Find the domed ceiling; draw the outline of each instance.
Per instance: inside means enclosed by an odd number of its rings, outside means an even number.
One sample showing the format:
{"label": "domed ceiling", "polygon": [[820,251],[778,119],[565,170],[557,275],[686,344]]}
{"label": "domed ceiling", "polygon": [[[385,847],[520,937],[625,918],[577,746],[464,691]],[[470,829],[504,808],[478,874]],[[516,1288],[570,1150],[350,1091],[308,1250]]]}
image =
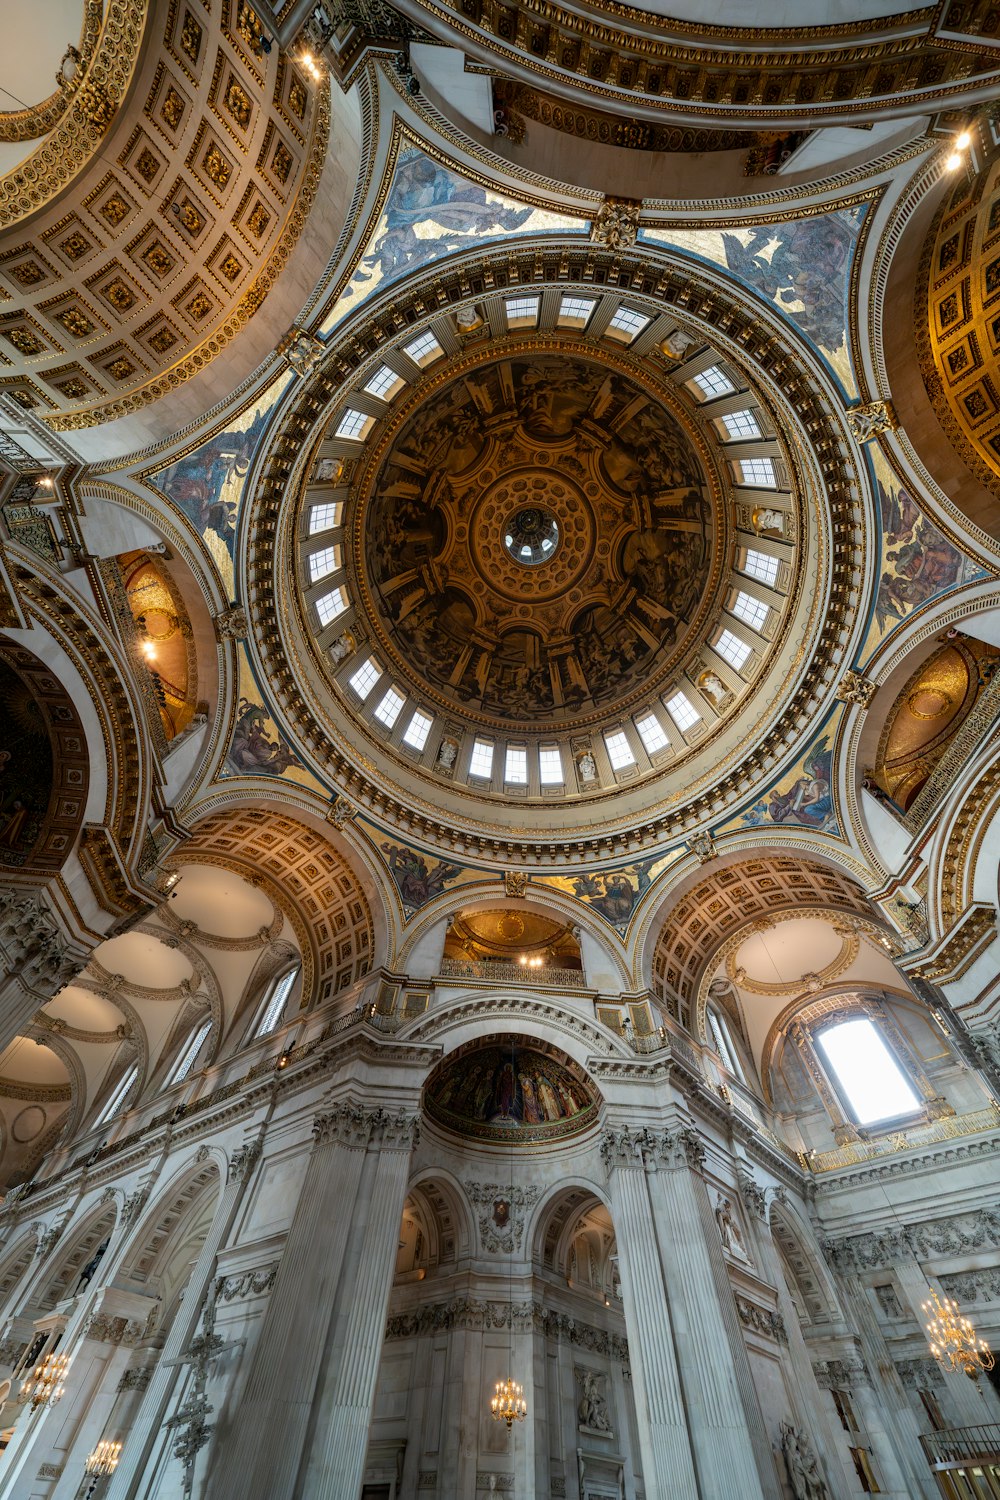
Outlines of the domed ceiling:
{"label": "domed ceiling", "polygon": [[557,353],[493,362],[422,391],[359,487],[348,572],[358,577],[373,638],[383,646],[395,672],[430,700],[479,724],[491,721],[537,730],[571,721],[583,725],[613,706],[620,713],[668,672],[706,604],[717,568],[712,546],[714,494],[698,444],[658,394],[594,356]]}

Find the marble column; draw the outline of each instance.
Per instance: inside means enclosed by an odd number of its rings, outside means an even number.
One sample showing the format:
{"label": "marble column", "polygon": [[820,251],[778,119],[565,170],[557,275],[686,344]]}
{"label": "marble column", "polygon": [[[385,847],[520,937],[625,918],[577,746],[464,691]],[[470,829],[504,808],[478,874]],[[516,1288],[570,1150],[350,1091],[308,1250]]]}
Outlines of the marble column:
{"label": "marble column", "polygon": [[227,1430],[219,1432],[208,1470],[207,1487],[214,1500],[334,1500],[360,1493],[374,1392],[416,1122],[416,1116],[342,1103],[315,1118],[314,1145],[264,1321],[253,1351],[245,1391]]}
{"label": "marble column", "polygon": [[766,1441],[724,1261],[719,1233],[699,1171],[705,1152],[697,1132],[688,1126],[658,1135],[649,1156],[649,1185],[667,1287],[670,1291],[678,1348],[678,1364],[687,1408],[696,1470],[705,1500],[775,1500],[779,1493],[774,1463]]}
{"label": "marble column", "polygon": [[605,1129],[600,1150],[608,1173],[636,1406],[645,1493],[651,1496],[676,1494],[694,1497],[703,1495],[697,1484],[677,1361],[677,1340],[649,1188],[647,1165],[649,1132],[632,1132],[626,1127]]}
{"label": "marble column", "polygon": [[122,1452],[118,1466],[101,1500],[138,1500],[145,1492],[145,1471],[162,1427],[181,1367],[178,1361],[198,1329],[205,1298],[215,1273],[218,1252],[228,1236],[241,1206],[244,1190],[260,1157],[261,1143],[258,1137],[234,1153],[230,1161],[227,1179],[213,1218],[190,1275],[184,1294],[133,1422],[124,1437]]}

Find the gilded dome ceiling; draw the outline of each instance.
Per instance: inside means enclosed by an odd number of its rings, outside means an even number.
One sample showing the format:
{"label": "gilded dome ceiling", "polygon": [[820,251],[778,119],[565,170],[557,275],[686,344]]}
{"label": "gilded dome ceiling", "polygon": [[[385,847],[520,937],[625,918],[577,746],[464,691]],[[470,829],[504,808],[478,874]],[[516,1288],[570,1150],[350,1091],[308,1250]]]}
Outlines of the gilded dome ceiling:
{"label": "gilded dome ceiling", "polygon": [[565,350],[490,360],[469,373],[451,374],[417,394],[358,487],[348,571],[357,570],[370,626],[397,674],[432,701],[479,723],[492,721],[537,730],[571,721],[578,725],[625,708],[636,693],[646,693],[671,669],[705,607],[714,573],[714,490],[697,440],[666,403],[666,394],[615,368],[614,360]]}

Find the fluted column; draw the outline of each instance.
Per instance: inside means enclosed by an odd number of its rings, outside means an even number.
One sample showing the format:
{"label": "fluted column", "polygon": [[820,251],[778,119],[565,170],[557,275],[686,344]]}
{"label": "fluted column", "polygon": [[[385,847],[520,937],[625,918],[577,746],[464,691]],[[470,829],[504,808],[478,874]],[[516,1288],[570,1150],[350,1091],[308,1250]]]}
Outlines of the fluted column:
{"label": "fluted column", "polygon": [[678,1363],[688,1411],[696,1469],[704,1500],[761,1500],[779,1493],[769,1446],[761,1448],[762,1426],[715,1221],[699,1171],[705,1152],[696,1130],[684,1128],[657,1136],[647,1153],[650,1193],[678,1341]]}
{"label": "fluted column", "polygon": [[145,1470],[156,1440],[159,1436],[180,1369],[178,1362],[198,1327],[205,1297],[214,1275],[219,1250],[228,1236],[241,1204],[245,1188],[260,1157],[261,1143],[257,1137],[232,1155],[223,1192],[187,1284],[185,1292],[134,1420],[125,1436],[119,1464],[104,1493],[103,1500],[137,1500],[146,1493]]}
{"label": "fluted column", "polygon": [[608,1172],[635,1397],[645,1492],[650,1495],[699,1496],[677,1363],[676,1338],[651,1202],[642,1132],[635,1136],[626,1129],[606,1129],[602,1142],[602,1155]]}
{"label": "fluted column", "polygon": [[246,1388],[228,1429],[220,1432],[211,1458],[206,1486],[214,1500],[340,1500],[360,1492],[370,1416],[416,1121],[416,1116],[341,1104],[315,1118],[314,1145],[260,1334],[254,1346]]}

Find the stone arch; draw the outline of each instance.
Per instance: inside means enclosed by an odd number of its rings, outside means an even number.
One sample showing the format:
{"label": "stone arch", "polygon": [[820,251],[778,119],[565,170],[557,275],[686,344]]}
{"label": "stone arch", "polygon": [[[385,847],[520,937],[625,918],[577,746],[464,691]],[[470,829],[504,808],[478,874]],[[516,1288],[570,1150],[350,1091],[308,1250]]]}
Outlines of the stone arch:
{"label": "stone arch", "polygon": [[522,1035],[546,1044],[555,1044],[588,1077],[588,1060],[594,1055],[624,1057],[632,1055],[619,1034],[597,1022],[585,1019],[567,1009],[558,1000],[500,991],[485,997],[479,992],[458,996],[455,1000],[433,1010],[400,1028],[400,1039],[441,1044],[443,1059],[453,1055],[465,1045],[482,1038],[484,1021],[488,1013],[492,1026],[504,1029],[499,1036]]}
{"label": "stone arch", "polygon": [[54,1263],[48,1267],[36,1287],[31,1302],[44,1312],[49,1312],[62,1300],[71,1294],[82,1270],[93,1258],[105,1240],[110,1238],[118,1221],[118,1209],[115,1204],[102,1201],[93,1206],[71,1233],[68,1246]]}
{"label": "stone arch", "polygon": [[425,1260],[416,1262],[429,1268],[452,1266],[473,1254],[476,1242],[472,1211],[464,1188],[450,1173],[439,1167],[422,1169],[410,1182],[406,1203],[414,1199],[429,1237]]}
{"label": "stone arch", "polygon": [[768,1208],[770,1228],[781,1259],[790,1297],[802,1321],[804,1312],[812,1327],[837,1323],[841,1317],[840,1301],[832,1277],[824,1265],[818,1250],[811,1245],[809,1233],[791,1206],[772,1196]]}
{"label": "stone arch", "polygon": [[0,1265],[0,1310],[5,1310],[9,1297],[33,1260],[37,1244],[36,1236],[29,1228],[15,1243]]}
{"label": "stone arch", "polygon": [[194,1260],[194,1254],[173,1275],[171,1257],[176,1254],[178,1240],[195,1224],[201,1226],[211,1197],[213,1214],[223,1185],[219,1164],[213,1158],[189,1161],[158,1194],[152,1206],[147,1207],[129,1241],[121,1263],[122,1274],[149,1289],[148,1295],[160,1295],[162,1303],[157,1319],[158,1328],[162,1331],[175,1307]]}
{"label": "stone arch", "polygon": [[25,646],[0,635],[0,716],[4,723],[4,742],[0,749],[3,773],[0,782],[0,858],[7,873],[51,874],[61,869],[76,843],[85,815],[90,777],[90,756],[84,727],[72,699],[55,673]]}
{"label": "stone arch", "polygon": [[356,856],[348,861],[334,837],[279,808],[246,805],[210,811],[196,824],[192,838],[184,847],[183,863],[216,863],[234,870],[252,884],[263,884],[274,906],[284,911],[293,926],[303,959],[303,994],[312,997],[308,1005],[322,1005],[369,973],[375,958],[375,928],[369,896],[372,882],[359,876]]}
{"label": "stone arch", "polygon": [[534,1212],[533,1221],[529,1227],[532,1261],[537,1268],[555,1275],[566,1274],[566,1264],[578,1224],[595,1209],[600,1210],[614,1234],[614,1225],[609,1201],[604,1191],[594,1183],[585,1179],[572,1179],[562,1182],[540,1201]]}
{"label": "stone arch", "polygon": [[871,921],[879,917],[856,881],[833,864],[785,851],[769,850],[756,858],[737,857],[714,864],[708,873],[679,887],[659,927],[651,962],[651,981],[661,1003],[692,1032],[700,1023],[696,1008],[701,980],[712,957],[725,940],[751,918],[804,908],[844,911]]}

